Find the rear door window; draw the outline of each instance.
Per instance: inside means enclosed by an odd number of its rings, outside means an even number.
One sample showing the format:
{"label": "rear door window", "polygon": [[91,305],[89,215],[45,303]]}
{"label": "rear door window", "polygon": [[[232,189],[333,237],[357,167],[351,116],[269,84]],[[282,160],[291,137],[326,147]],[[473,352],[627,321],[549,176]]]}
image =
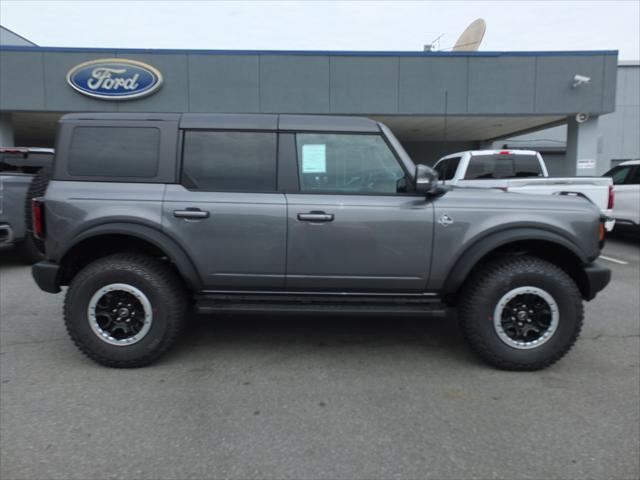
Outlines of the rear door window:
{"label": "rear door window", "polygon": [[277,137],[275,132],[204,131],[186,131],[184,137],[182,176],[182,183],[188,188],[196,190],[217,191],[267,192],[276,191],[276,161]]}
{"label": "rear door window", "polygon": [[534,177],[543,176],[541,165],[536,155],[512,155],[493,154],[489,155],[475,155],[471,156],[466,172],[465,179],[494,179],[517,178]]}
{"label": "rear door window", "polygon": [[155,177],[158,171],[158,163],[160,144],[160,130],[156,128],[104,127],[83,126],[74,128],[70,146],[67,168],[68,174],[74,176],[99,177],[123,177],[146,178]]}

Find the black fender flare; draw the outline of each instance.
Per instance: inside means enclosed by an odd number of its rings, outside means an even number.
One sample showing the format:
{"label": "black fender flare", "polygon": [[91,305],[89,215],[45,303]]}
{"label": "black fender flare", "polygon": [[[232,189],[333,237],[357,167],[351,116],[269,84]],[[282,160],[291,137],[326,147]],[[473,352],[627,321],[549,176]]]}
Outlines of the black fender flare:
{"label": "black fender flare", "polygon": [[124,222],[112,222],[91,227],[83,231],[74,237],[74,242],[70,244],[60,257],[61,261],[75,247],[82,242],[92,238],[104,235],[115,234],[124,235],[134,237],[152,244],[166,254],[169,259],[173,262],[189,287],[194,290],[198,290],[202,289],[202,282],[195,266],[183,248],[173,239],[158,229],[149,226]]}
{"label": "black fender flare", "polygon": [[452,294],[458,291],[475,265],[488,254],[494,250],[505,245],[521,241],[542,241],[555,244],[569,250],[583,264],[587,264],[588,260],[582,251],[572,242],[564,236],[556,232],[544,229],[527,227],[512,227],[490,233],[472,243],[456,260],[443,285],[442,295]]}

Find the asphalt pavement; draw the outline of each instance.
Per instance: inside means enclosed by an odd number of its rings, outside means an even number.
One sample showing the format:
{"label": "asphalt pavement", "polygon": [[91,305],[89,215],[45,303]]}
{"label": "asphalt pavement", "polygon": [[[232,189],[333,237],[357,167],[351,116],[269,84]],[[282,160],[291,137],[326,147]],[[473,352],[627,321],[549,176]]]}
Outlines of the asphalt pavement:
{"label": "asphalt pavement", "polygon": [[256,317],[194,318],[182,340],[159,362],[143,369],[117,370],[100,367],[83,356],[68,339],[62,320],[62,296],[40,292],[32,281],[29,268],[19,264],[10,250],[0,251],[0,477],[4,479],[150,479],[237,478],[346,479],[587,478],[638,479],[640,475],[640,247],[636,238],[609,239],[602,260],[615,271],[611,285],[587,305],[584,333],[568,356],[547,370],[528,373],[501,372],[481,363],[464,344],[454,318],[441,320],[322,317]]}

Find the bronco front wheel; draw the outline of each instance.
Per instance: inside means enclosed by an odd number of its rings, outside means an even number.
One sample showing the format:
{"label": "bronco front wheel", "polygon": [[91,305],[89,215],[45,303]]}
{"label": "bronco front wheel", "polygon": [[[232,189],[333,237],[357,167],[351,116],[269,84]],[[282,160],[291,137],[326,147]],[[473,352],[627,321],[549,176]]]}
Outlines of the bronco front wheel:
{"label": "bronco front wheel", "polygon": [[487,264],[468,281],[463,290],[460,308],[460,321],[463,333],[472,348],[487,362],[499,368],[510,370],[538,370],[549,366],[559,360],[571,349],[581,330],[583,319],[583,309],[581,295],[574,281],[566,272],[549,262],[535,257],[519,256],[502,258]]}

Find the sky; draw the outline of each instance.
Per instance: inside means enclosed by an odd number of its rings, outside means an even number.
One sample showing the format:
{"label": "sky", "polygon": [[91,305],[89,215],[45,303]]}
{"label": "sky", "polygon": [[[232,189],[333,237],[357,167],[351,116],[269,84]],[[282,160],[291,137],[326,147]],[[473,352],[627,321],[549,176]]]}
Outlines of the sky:
{"label": "sky", "polygon": [[376,1],[237,2],[175,1],[28,1],[0,0],[0,24],[42,46],[138,48],[257,50],[350,50],[373,51],[418,51],[438,37],[440,50],[450,49],[467,25],[477,18],[485,18],[487,30],[480,51],[550,50],[619,50],[620,60],[640,60],[640,0],[622,1],[500,1],[396,2]]}

